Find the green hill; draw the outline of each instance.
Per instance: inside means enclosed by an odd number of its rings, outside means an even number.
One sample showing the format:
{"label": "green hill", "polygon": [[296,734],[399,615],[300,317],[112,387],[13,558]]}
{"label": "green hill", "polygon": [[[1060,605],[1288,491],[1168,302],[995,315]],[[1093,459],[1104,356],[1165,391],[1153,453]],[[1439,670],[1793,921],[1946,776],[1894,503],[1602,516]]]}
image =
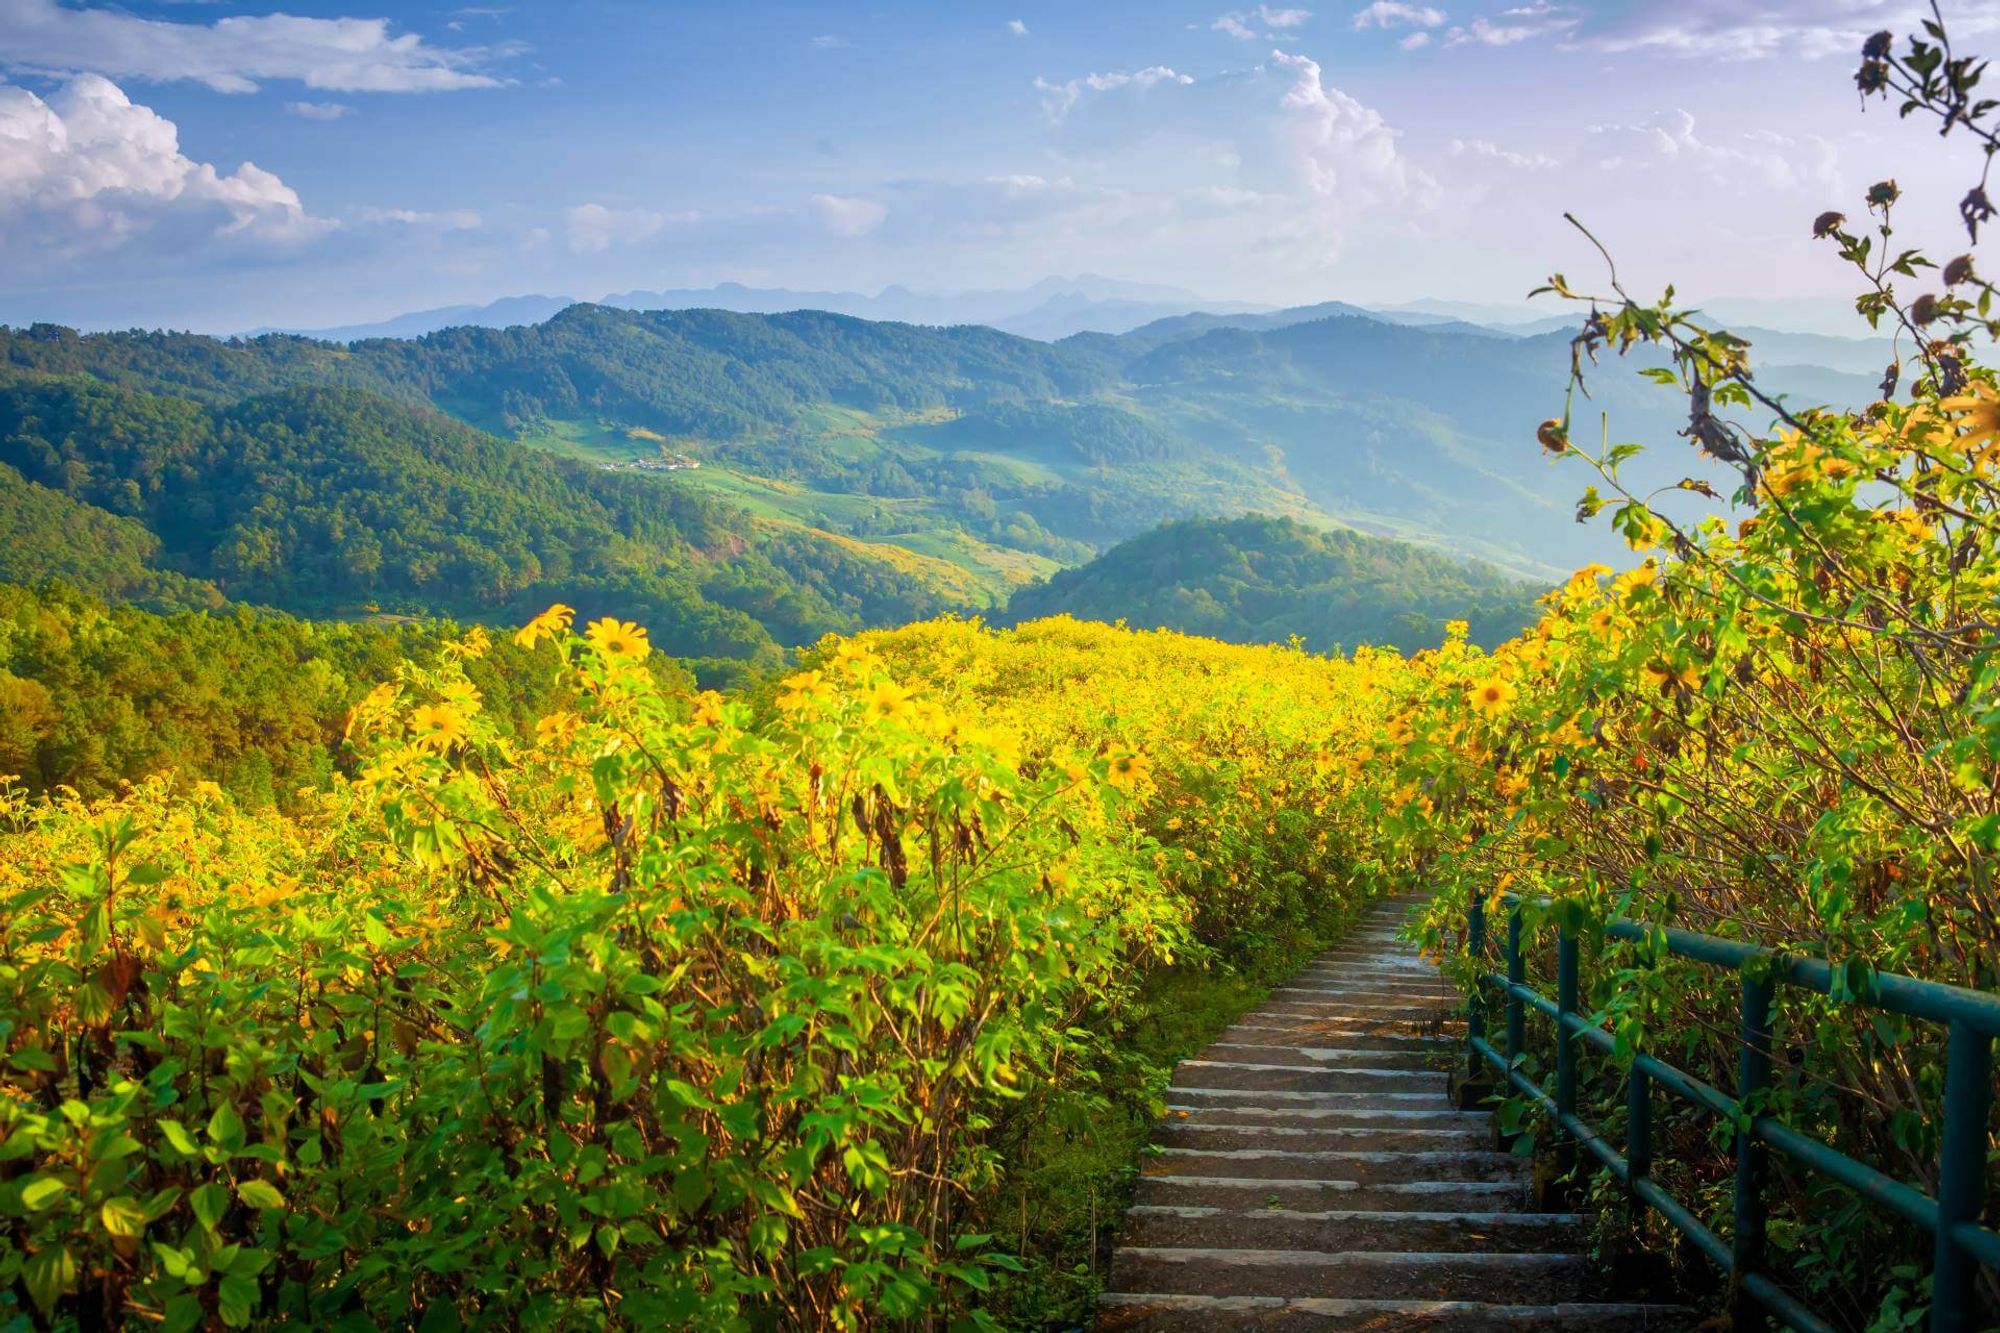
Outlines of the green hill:
{"label": "green hill", "polygon": [[1368,643],[1410,650],[1439,643],[1447,620],[1466,619],[1474,640],[1488,645],[1508,638],[1535,619],[1534,599],[1541,590],[1483,566],[1462,564],[1430,550],[1346,531],[1321,531],[1291,520],[1252,515],[1232,519],[1171,522],[1111,549],[1093,561],[1018,592],[1008,605],[1009,618],[1023,620],[1059,614],[1171,629],[1239,643],[1284,642],[1296,636],[1317,651]]}
{"label": "green hill", "polygon": [[587,615],[614,613],[648,622],[664,649],[694,658],[755,659],[835,631],[927,615],[963,600],[943,593],[905,558],[872,558],[859,544],[797,531],[768,532],[721,503],[654,475],[606,471],[489,435],[438,414],[352,388],[290,388],[216,406],[75,378],[24,376],[0,385],[0,530],[55,533],[34,565],[10,553],[8,571],[23,579],[56,576],[116,598],[193,579],[233,599],[315,616],[347,616],[369,609],[511,621],[563,600]]}
{"label": "green hill", "polygon": [[[1536,424],[1560,408],[1570,340],[1563,332],[1524,338],[1453,327],[1407,327],[1336,312],[1320,319],[1174,320],[1125,335],[1080,335],[1051,345],[979,327],[933,328],[805,311],[771,315],[574,305],[541,324],[341,344],[273,334],[248,340],[149,332],[83,335],[47,325],[0,331],[0,379],[85,376],[108,387],[183,403],[227,424],[248,400],[295,404],[306,389],[367,394],[376,414],[438,412],[487,435],[583,463],[659,462],[664,452],[682,469],[592,484],[574,516],[542,515],[528,544],[543,565],[551,537],[542,521],[599,527],[659,509],[670,527],[695,515],[735,514],[750,547],[769,552],[773,532],[802,550],[786,567],[808,604],[785,608],[715,570],[690,575],[700,592],[792,640],[841,617],[883,615],[900,597],[850,595],[828,537],[906,552],[902,572],[938,603],[1001,605],[1015,588],[1169,520],[1250,511],[1432,543],[1522,575],[1555,578],[1582,562],[1623,558],[1614,536],[1570,522],[1579,470],[1550,464],[1533,441]],[[508,586],[536,581],[498,508],[469,535],[454,514],[417,544],[460,572],[449,576],[455,609],[490,605]],[[1641,383],[1633,365],[1605,366],[1586,410],[1608,412],[1614,438],[1672,438],[1673,398]],[[1763,378],[1818,399],[1865,398],[1872,390],[1852,376],[1782,366]],[[1660,449],[1626,465],[1638,491],[1706,473],[1692,449]],[[531,503],[548,511],[547,475],[512,461],[490,474],[485,461],[465,483],[492,500],[493,486],[542,488]],[[623,577],[632,561],[592,535],[591,578]],[[403,569],[435,603],[439,581],[416,555]],[[464,440],[438,427],[444,472],[458,469]],[[169,564],[197,577],[214,577],[204,562],[170,550]],[[753,565],[740,573],[759,589],[777,587]],[[438,480],[435,467],[412,489],[428,495]]]}

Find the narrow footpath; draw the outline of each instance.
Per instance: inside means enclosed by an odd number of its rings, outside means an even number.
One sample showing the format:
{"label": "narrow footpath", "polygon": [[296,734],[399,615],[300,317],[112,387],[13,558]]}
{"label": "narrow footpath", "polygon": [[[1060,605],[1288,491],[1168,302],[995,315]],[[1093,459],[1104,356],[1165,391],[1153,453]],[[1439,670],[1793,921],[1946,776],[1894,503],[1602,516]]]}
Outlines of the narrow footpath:
{"label": "narrow footpath", "polygon": [[1687,1329],[1696,1322],[1685,1309],[1599,1300],[1582,1216],[1529,1211],[1527,1163],[1497,1149],[1490,1113],[1459,1111],[1448,1095],[1449,1070],[1462,1053],[1457,992],[1397,934],[1411,898],[1377,903],[1346,938],[1178,1070],[1100,1302],[1100,1327],[1107,1330],[1282,1328],[1473,1331]]}

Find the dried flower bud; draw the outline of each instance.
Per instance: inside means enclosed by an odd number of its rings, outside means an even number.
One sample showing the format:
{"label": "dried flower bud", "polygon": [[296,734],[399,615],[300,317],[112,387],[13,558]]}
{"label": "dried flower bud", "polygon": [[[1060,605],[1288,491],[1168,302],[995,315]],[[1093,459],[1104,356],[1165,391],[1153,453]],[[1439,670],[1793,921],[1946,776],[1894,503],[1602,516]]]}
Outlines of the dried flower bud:
{"label": "dried flower bud", "polygon": [[1566,430],[1559,419],[1548,419],[1538,428],[1537,437],[1542,447],[1551,454],[1561,454],[1567,451],[1569,447]]}
{"label": "dried flower bud", "polygon": [[1865,97],[1882,93],[1887,86],[1888,68],[1882,61],[1868,61],[1862,65],[1855,75],[1855,83],[1861,95]]}
{"label": "dried flower bud", "polygon": [[1948,287],[1955,287],[1974,278],[1973,260],[1971,254],[1964,254],[1948,262],[1942,272],[1942,279]]}
{"label": "dried flower bud", "polygon": [[1889,180],[1875,184],[1868,190],[1866,198],[1868,204],[1872,207],[1886,207],[1894,204],[1900,196],[1900,191],[1895,181]]}
{"label": "dried flower bud", "polygon": [[1979,225],[1991,219],[1995,214],[1995,210],[1983,187],[1975,186],[1962,200],[1960,206],[1961,217],[1967,228],[1970,237],[1976,244]]}
{"label": "dried flower bud", "polygon": [[1910,306],[1908,313],[1912,322],[1921,327],[1934,322],[1938,315],[1938,302],[1936,297],[1928,292],[1917,298]]}
{"label": "dried flower bud", "polygon": [[1885,59],[1890,53],[1893,42],[1893,33],[1884,29],[1869,37],[1864,45],[1862,53],[1865,59],[1873,61]]}
{"label": "dried flower bud", "polygon": [[1830,210],[1819,215],[1814,221],[1812,231],[1814,239],[1822,239],[1839,229],[1845,222],[1844,213]]}

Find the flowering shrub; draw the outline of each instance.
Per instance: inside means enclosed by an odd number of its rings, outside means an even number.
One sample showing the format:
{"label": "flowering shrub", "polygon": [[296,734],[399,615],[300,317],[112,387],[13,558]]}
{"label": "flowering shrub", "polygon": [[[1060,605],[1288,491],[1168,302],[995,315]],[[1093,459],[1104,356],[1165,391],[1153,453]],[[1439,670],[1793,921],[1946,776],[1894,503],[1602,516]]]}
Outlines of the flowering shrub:
{"label": "flowering shrub", "polygon": [[[1327,719],[1366,712],[1342,662],[1059,622],[1002,635],[950,622],[830,645],[755,703],[661,685],[641,627],[606,619],[576,635],[558,607],[521,631],[575,707],[543,718],[531,744],[491,721],[464,667],[487,648],[475,630],[436,668],[410,667],[362,701],[350,724],[361,772],[290,819],[243,813],[212,787],[190,801],[161,779],[103,806],[9,798],[0,903],[0,1318],[47,1326],[743,1326],[856,1327],[933,1310],[978,1324],[980,1295],[1015,1258],[973,1229],[1009,1164],[1000,1156],[1018,1107],[1090,1077],[1138,980],[1183,950],[1231,949],[1267,925],[1303,930],[1354,832],[1325,817],[1345,770],[1327,761]],[[1131,706],[1115,721],[1096,712],[1117,686],[1100,668],[1121,673]],[[1177,704],[1131,692],[1189,681]]]}
{"label": "flowering shrub", "polygon": [[[1644,561],[1622,573],[1588,567],[1548,596],[1542,623],[1489,656],[1453,647],[1427,658],[1393,724],[1411,738],[1390,762],[1403,813],[1385,825],[1411,854],[1435,855],[1443,885],[1425,932],[1440,951],[1460,940],[1469,901],[1506,889],[1558,899],[1574,920],[1622,914],[1829,958],[1841,981],[1831,999],[1785,992],[1780,1018],[1780,1083],[1768,1108],[1805,1132],[1935,1191],[1943,1033],[1850,1003],[1879,969],[1985,989],[2000,987],[2000,917],[1992,872],[2000,838],[2000,386],[1972,357],[1972,335],[1991,331],[1991,292],[1965,256],[1945,266],[1943,292],[1899,292],[1935,266],[1890,244],[1897,188],[1887,181],[1867,192],[1872,236],[1828,212],[1813,229],[1862,275],[1861,313],[1895,333],[1900,360],[1885,373],[1880,400],[1858,413],[1799,409],[1762,392],[1746,344],[1666,300],[1641,304],[1619,287],[1593,297],[1559,276],[1550,289],[1593,305],[1575,348],[1579,386],[1604,352],[1654,347],[1668,362],[1644,373],[1687,396],[1690,442],[1741,479],[1729,497],[1698,477],[1652,495],[1630,490],[1623,466],[1639,446],[1580,449],[1564,416],[1541,428],[1544,448],[1591,473],[1578,518],[1607,515]],[[1929,1242],[1831,1183],[1780,1169],[1771,1239],[1794,1284],[1856,1326],[1897,1327],[1921,1315]],[[1616,1027],[1622,1052],[1644,1047],[1728,1087],[1736,1061],[1736,978],[1666,961],[1649,945],[1606,947],[1600,939],[1591,1004]],[[1950,62],[1941,27],[1898,59],[1885,33],[1869,42],[1863,89],[1896,89],[1992,145],[1973,62]],[[1671,1126],[1660,1172],[1727,1233],[1727,1131],[1693,1115]],[[1609,1085],[1599,1118],[1618,1126],[1623,1095]]]}

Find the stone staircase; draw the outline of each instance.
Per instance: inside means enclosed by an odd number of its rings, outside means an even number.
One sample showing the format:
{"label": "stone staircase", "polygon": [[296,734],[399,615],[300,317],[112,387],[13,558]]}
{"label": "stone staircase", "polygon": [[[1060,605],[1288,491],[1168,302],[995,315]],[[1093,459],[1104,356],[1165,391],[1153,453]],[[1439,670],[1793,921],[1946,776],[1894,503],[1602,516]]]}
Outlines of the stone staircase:
{"label": "stone staircase", "polygon": [[1460,1056],[1456,992],[1396,934],[1412,899],[1378,903],[1342,942],[1176,1071],[1153,1157],[1148,1160],[1100,1301],[1101,1330],[1195,1330],[1276,1327],[1336,1330],[1685,1330],[1697,1322],[1685,1308],[1601,1300],[1581,1216],[1529,1211],[1526,1163],[1496,1149],[1489,1113],[1459,1111],[1448,1096],[1449,1070]]}

